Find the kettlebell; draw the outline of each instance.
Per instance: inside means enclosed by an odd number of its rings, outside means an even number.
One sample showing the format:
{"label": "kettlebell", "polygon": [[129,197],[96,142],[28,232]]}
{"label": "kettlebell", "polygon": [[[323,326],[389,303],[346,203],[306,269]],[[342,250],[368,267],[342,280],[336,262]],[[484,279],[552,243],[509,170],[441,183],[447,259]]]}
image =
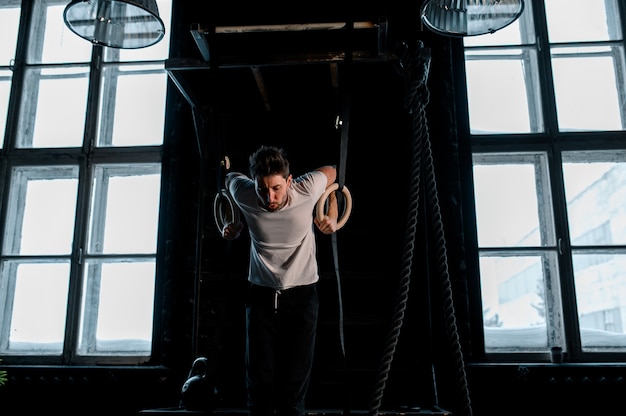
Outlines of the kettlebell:
{"label": "kettlebell", "polygon": [[217,395],[217,389],[212,385],[211,380],[208,374],[208,359],[205,357],[197,357],[193,363],[187,379],[184,383],[181,390],[181,401],[184,408],[191,411],[206,410],[212,409],[215,405],[215,399]]}

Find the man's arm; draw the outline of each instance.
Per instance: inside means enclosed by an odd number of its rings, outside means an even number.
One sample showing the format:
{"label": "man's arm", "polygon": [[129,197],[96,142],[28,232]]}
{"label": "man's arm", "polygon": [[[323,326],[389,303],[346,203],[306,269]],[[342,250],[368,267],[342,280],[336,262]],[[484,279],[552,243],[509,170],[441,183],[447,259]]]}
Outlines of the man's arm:
{"label": "man's arm", "polygon": [[[327,201],[328,207],[326,213],[321,221],[315,217],[314,222],[318,229],[325,234],[332,234],[337,230],[338,208],[336,193],[332,191],[328,196]],[[316,169],[317,171],[321,171],[326,175],[327,181],[326,189],[336,181],[336,166],[327,165]]]}
{"label": "man's arm", "polygon": [[336,181],[337,173],[336,167],[331,165],[325,165],[314,170],[319,171],[320,171],[325,174],[327,178],[327,182],[326,187],[330,186],[332,184]]}
{"label": "man's arm", "polygon": [[[221,231],[222,237],[228,240],[233,240],[239,237],[241,232],[243,228],[243,224],[240,220],[237,224],[231,221],[226,223]],[[225,181],[225,188],[230,195],[230,183],[232,179],[238,176],[242,176],[242,174],[237,172],[230,172],[226,174]],[[235,205],[234,209],[238,209]],[[232,196],[229,197],[232,198]]]}
{"label": "man's arm", "polygon": [[241,173],[232,171],[234,172],[228,172],[225,176],[225,187],[230,193],[230,184],[232,180],[236,177],[241,176],[246,176]]}

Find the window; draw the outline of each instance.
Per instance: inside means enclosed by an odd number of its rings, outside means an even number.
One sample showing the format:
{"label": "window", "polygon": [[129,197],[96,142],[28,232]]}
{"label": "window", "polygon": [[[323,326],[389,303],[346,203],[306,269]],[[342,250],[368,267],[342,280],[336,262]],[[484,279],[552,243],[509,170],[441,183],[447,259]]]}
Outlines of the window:
{"label": "window", "polygon": [[524,13],[515,23],[493,34],[464,38],[468,109],[473,168],[474,192],[485,354],[489,357],[510,358],[523,355],[545,361],[552,346],[563,346],[570,361],[603,360],[626,352],[626,166],[626,68],[623,17],[626,13],[623,2],[616,0],[526,0]]}
{"label": "window", "polygon": [[123,50],[95,46],[75,35],[64,25],[63,12],[69,2],[57,0],[0,0],[0,130],[4,138],[0,160],[3,169],[0,184],[1,207],[0,212],[0,353],[5,364],[15,361],[66,365],[92,363],[138,363],[147,361],[152,351],[152,343],[159,209],[161,186],[161,157],[164,129],[167,74],[163,66],[169,52],[169,30],[171,0],[157,1],[160,16],[166,25],[166,36],[160,43],[145,49]]}

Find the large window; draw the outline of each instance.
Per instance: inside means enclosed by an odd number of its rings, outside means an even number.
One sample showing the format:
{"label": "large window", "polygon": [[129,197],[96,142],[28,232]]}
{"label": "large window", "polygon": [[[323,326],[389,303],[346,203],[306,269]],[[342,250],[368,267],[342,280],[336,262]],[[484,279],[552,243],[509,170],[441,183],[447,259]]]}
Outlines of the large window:
{"label": "large window", "polygon": [[542,361],[553,346],[563,347],[570,361],[604,360],[626,351],[626,70],[624,34],[625,3],[618,0],[526,0],[524,13],[516,22],[495,34],[464,38],[469,121],[473,161],[474,189],[485,351],[488,356],[510,358],[524,354]]}
{"label": "large window", "polygon": [[168,56],[171,0],[157,1],[160,16],[166,25],[166,36],[159,44],[143,49],[124,50],[95,46],[71,32],[64,24],[63,11],[69,2],[57,0],[0,0],[0,132],[2,136],[0,190],[0,355],[5,363],[17,362],[71,364],[94,363],[137,363],[147,361],[152,351],[157,244],[167,75],[163,65]]}

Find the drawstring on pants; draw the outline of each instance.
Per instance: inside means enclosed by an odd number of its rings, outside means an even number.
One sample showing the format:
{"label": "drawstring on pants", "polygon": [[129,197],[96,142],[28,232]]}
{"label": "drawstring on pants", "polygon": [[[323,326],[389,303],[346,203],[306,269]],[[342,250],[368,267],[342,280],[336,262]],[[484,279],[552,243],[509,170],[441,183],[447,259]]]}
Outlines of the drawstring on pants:
{"label": "drawstring on pants", "polygon": [[279,297],[281,293],[281,291],[279,290],[275,290],[274,295],[274,313],[276,313],[278,312],[279,302]]}

